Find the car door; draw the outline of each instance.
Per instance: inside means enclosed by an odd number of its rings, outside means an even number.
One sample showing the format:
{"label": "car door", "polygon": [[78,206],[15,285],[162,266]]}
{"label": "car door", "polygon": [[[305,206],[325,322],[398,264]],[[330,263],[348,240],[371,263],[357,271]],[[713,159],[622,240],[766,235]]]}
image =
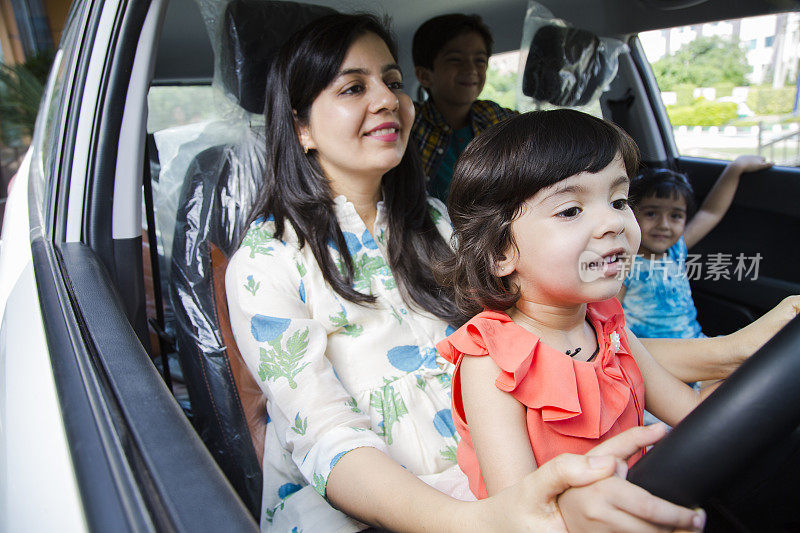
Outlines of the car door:
{"label": "car door", "polygon": [[[743,178],[731,207],[718,226],[691,251],[705,258],[705,271],[692,280],[692,290],[698,309],[698,319],[708,335],[726,333],[745,325],[788,295],[800,293],[800,272],[796,267],[800,258],[800,251],[793,243],[800,231],[800,167],[775,166]],[[704,198],[727,163],[708,159],[677,156],[676,167],[690,176],[699,198]],[[716,263],[727,268],[715,272],[708,270]]]}
{"label": "car door", "polygon": [[[800,196],[800,168],[790,159],[769,169],[743,175],[732,205],[720,223],[691,250],[687,269],[698,314],[704,333],[711,336],[731,332],[749,323],[789,295],[800,293],[800,273],[794,266],[800,252],[793,246],[794,236],[800,228],[800,209],[796,206]],[[687,174],[695,190],[696,204],[700,205],[729,161],[716,158],[727,154],[699,155],[684,146],[680,150],[675,138],[684,133],[688,134],[713,132],[722,136],[724,127],[715,128],[685,127],[671,124],[658,85],[639,38],[630,39],[631,54],[620,62],[620,76],[605,101],[612,119],[627,127],[641,147],[645,164],[652,166],[666,166]],[[735,126],[724,133],[734,137],[738,130]],[[751,153],[758,153],[758,146],[753,145]],[[770,152],[763,148],[764,156],[770,157]],[[748,148],[738,148],[740,152],[747,153]]]}
{"label": "car door", "polygon": [[0,475],[0,530],[115,531],[254,531],[258,527],[205,448],[151,362],[138,320],[142,299],[141,189],[147,89],[166,2],[161,0],[75,1],[61,42],[36,127],[32,148],[16,180],[9,203],[0,266],[0,304],[4,310],[0,337]]}

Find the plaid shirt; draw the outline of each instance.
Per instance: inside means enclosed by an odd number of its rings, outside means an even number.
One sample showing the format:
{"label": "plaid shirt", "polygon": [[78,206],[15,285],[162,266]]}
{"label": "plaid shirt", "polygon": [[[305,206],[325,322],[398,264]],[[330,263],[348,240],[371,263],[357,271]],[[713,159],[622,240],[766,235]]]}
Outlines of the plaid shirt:
{"label": "plaid shirt", "polygon": [[[430,100],[422,103],[415,103],[416,115],[412,130],[412,136],[419,149],[426,175],[430,178],[436,175],[440,164],[453,135],[452,129],[445,121],[443,116],[436,108]],[[492,101],[484,100],[476,100],[471,107],[470,121],[474,135],[478,135],[492,125],[500,122],[519,113],[510,109],[504,108]]]}

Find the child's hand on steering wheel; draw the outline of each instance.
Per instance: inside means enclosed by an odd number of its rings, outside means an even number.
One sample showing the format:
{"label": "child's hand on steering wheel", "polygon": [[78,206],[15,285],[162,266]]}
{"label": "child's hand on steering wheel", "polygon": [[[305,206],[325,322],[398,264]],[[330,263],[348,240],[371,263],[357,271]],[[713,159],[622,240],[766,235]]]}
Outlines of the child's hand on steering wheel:
{"label": "child's hand on steering wheel", "polygon": [[794,295],[785,298],[771,310],[749,325],[730,335],[733,341],[732,346],[740,354],[739,364],[759,349],[781,329],[800,313],[800,295]]}

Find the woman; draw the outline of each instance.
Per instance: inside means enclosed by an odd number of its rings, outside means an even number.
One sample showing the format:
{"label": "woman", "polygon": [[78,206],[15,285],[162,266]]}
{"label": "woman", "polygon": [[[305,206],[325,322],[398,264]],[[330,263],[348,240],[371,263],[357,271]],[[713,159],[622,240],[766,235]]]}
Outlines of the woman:
{"label": "woman", "polygon": [[[425,181],[414,150],[406,148],[413,117],[412,101],[404,93],[394,45],[386,29],[372,16],[335,14],[312,23],[285,44],[273,66],[267,86],[267,166],[264,189],[253,211],[250,228],[229,264],[226,280],[232,325],[239,349],[267,396],[270,419],[265,442],[262,529],[317,531],[356,531],[364,526],[348,517],[392,530],[496,529],[501,530],[564,529],[556,499],[562,492],[561,507],[594,530],[655,531],[659,525],[689,529],[702,527],[703,515],[662,501],[612,474],[617,462],[664,435],[662,427],[640,428],[611,440],[587,456],[563,456],[549,462],[511,490],[479,502],[458,500],[471,499],[465,478],[455,463],[456,439],[449,409],[450,368],[433,348],[447,333],[455,311],[450,294],[435,282],[431,267],[452,252],[447,245],[450,229],[442,203],[425,198]],[[692,374],[688,364],[679,361],[676,369]]]}

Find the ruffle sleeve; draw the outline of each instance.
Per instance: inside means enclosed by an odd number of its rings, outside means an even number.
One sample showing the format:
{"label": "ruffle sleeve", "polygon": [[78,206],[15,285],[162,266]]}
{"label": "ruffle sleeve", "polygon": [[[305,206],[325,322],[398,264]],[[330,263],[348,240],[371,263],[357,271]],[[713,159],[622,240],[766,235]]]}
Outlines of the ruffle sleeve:
{"label": "ruffle sleeve", "polygon": [[640,413],[644,399],[631,391],[642,390],[642,379],[628,345],[621,306],[616,299],[588,305],[587,315],[597,332],[599,349],[596,358],[591,361],[577,361],[541,342],[537,336],[513,322],[504,312],[485,311],[476,316],[437,346],[442,356],[457,365],[464,356],[490,356],[501,369],[495,383],[499,389],[511,394],[528,408],[539,411],[543,422],[553,430],[563,435],[586,438],[598,438],[608,432],[626,409],[632,397]]}

